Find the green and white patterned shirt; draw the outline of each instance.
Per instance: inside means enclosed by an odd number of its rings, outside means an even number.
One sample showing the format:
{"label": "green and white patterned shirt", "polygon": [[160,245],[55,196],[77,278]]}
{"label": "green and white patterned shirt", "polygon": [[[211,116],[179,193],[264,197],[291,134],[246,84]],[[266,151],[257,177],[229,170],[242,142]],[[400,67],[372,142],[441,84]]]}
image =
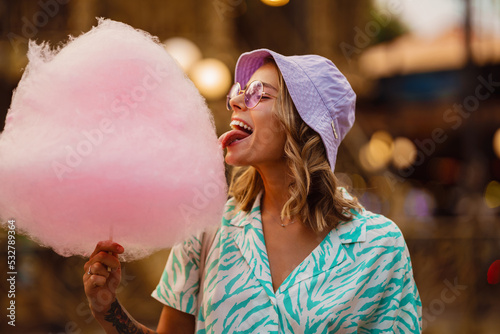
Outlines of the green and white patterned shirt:
{"label": "green and white patterned shirt", "polygon": [[173,248],[168,259],[164,273],[152,296],[164,304],[197,317],[197,333],[421,333],[421,302],[413,276],[410,258],[402,233],[394,223],[383,216],[364,210],[356,215],[353,220],[339,224],[285,280],[274,293],[262,227],[259,195],[250,212],[236,211],[234,198],[227,202],[221,227],[208,254],[205,267],[204,291],[203,300],[198,311],[199,271],[201,244],[201,235],[195,236]]}

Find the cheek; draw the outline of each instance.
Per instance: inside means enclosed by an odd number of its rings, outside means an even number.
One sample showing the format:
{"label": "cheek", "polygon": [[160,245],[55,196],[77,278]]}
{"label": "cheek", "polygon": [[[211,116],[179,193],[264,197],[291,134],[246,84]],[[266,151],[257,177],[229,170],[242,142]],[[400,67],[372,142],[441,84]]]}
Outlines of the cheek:
{"label": "cheek", "polygon": [[285,135],[281,124],[276,117],[269,117],[271,118],[264,119],[259,123],[264,125],[258,128],[258,138],[260,144],[267,145],[275,144],[275,143],[283,141],[284,142]]}
{"label": "cheek", "polygon": [[257,141],[259,145],[267,147],[268,146],[274,143],[276,140],[277,135],[276,134],[271,128],[264,128],[259,130],[258,136],[256,136]]}
{"label": "cheek", "polygon": [[285,136],[284,132],[276,130],[278,128],[268,127],[269,128],[262,129],[262,131],[258,137],[258,142],[256,142],[258,148],[260,152],[265,152],[263,154],[271,157],[282,156],[284,153]]}

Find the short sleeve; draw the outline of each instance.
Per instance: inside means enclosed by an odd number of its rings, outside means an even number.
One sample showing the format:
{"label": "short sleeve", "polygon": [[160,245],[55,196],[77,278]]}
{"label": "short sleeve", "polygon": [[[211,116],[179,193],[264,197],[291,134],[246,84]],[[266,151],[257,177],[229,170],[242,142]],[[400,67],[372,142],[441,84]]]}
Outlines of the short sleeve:
{"label": "short sleeve", "polygon": [[199,270],[201,246],[201,235],[192,237],[184,242],[173,247],[170,253],[162,276],[156,288],[152,293],[152,297],[166,305],[186,313],[196,315],[197,303],[197,299],[199,288]]}
{"label": "short sleeve", "polygon": [[421,333],[422,313],[421,301],[416,284],[414,280],[410,256],[404,237],[396,224],[378,214],[367,229],[371,232],[366,241],[372,245],[368,247],[373,251],[368,253],[370,258],[377,260],[370,262],[370,274],[373,279],[366,283],[369,287],[363,295],[372,300],[365,302],[364,308],[371,310],[362,325],[362,333],[394,333],[411,334]]}
{"label": "short sleeve", "polygon": [[416,284],[414,279],[408,250],[405,245],[405,255],[407,256],[407,260],[405,268],[405,274],[402,283],[402,287],[398,298],[399,308],[393,326],[393,333],[422,333],[422,307],[420,298]]}

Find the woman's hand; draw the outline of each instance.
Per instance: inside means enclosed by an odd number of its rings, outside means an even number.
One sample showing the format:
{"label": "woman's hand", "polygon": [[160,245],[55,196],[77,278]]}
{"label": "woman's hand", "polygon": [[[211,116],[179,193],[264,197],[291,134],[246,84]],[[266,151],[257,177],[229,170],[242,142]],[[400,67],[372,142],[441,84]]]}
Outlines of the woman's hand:
{"label": "woman's hand", "polygon": [[116,299],[116,292],[121,280],[121,267],[118,258],[118,254],[124,253],[124,247],[109,240],[99,242],[91,256],[84,266],[85,272],[83,276],[84,289],[88,299],[90,308],[95,316],[102,315],[109,310],[110,306]]}

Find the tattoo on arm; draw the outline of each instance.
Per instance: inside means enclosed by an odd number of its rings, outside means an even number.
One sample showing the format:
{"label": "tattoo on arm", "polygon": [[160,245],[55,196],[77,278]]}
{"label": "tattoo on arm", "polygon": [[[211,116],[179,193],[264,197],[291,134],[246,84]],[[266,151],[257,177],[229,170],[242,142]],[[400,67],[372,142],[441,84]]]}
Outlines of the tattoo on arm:
{"label": "tattoo on arm", "polygon": [[110,310],[105,314],[104,319],[112,324],[116,329],[118,333],[123,334],[152,334],[156,333],[147,329],[143,330],[139,324],[128,316],[122,308],[117,299],[111,305]]}

